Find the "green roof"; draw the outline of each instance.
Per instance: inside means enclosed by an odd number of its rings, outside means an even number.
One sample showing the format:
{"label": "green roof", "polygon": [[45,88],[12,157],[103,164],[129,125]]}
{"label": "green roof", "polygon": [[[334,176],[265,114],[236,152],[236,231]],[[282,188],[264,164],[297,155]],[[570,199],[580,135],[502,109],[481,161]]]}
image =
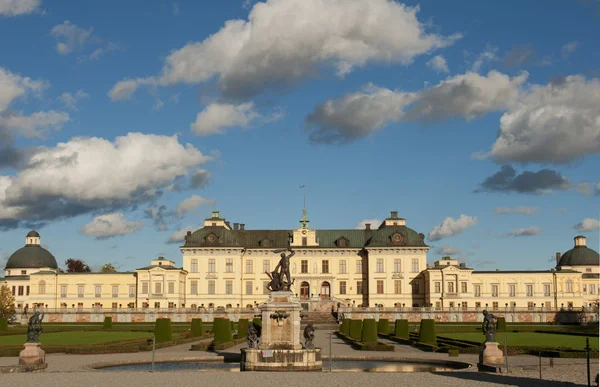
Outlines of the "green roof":
{"label": "green roof", "polygon": [[179,271],[184,269],[175,267],[171,266],[155,265],[152,265],[148,266],[136,269],[137,270],[150,270],[154,268],[160,268],[166,270],[175,270]]}
{"label": "green roof", "polygon": [[591,249],[586,246],[575,246],[574,248],[564,253],[560,259],[557,266],[592,266],[600,264],[600,257],[599,253]]}

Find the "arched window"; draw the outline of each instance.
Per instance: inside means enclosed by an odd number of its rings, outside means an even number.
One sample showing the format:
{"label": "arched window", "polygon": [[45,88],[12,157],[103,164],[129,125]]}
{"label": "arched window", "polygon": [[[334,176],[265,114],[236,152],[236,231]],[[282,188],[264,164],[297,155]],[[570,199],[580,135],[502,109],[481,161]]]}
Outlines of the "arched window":
{"label": "arched window", "polygon": [[46,292],[46,284],[43,280],[39,282],[39,294],[45,294]]}
{"label": "arched window", "polygon": [[573,284],[571,280],[567,280],[566,285],[566,292],[568,293],[572,293],[573,291]]}
{"label": "arched window", "polygon": [[191,307],[193,309],[197,309],[197,305],[196,304],[192,304]]}

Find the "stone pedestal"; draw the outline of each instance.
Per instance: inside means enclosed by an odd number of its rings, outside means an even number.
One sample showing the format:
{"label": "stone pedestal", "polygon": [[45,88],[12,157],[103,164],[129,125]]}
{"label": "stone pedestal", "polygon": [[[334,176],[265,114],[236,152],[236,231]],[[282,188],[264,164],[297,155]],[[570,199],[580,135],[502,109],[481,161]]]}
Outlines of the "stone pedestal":
{"label": "stone pedestal", "polygon": [[485,342],[483,348],[480,353],[479,363],[486,365],[500,365],[504,364],[504,356],[502,351],[498,347],[499,343],[495,342]]}
{"label": "stone pedestal", "polygon": [[20,352],[19,361],[19,365],[40,365],[45,364],[45,351],[42,350],[39,343],[24,343],[25,349]]}

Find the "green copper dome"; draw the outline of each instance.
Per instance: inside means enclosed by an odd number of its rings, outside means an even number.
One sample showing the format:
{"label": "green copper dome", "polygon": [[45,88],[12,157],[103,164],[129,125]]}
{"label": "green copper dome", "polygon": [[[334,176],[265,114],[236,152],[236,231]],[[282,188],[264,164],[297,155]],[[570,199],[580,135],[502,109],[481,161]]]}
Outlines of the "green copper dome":
{"label": "green copper dome", "polygon": [[24,269],[47,268],[58,269],[58,266],[55,257],[47,250],[39,245],[36,240],[31,244],[29,238],[40,238],[39,233],[35,231],[32,231],[27,234],[26,241],[27,244],[13,253],[9,258],[4,269]]}
{"label": "green copper dome", "polygon": [[591,266],[600,264],[600,257],[599,253],[591,249],[586,246],[586,238],[582,236],[578,236],[574,238],[575,240],[575,247],[564,253],[561,257],[557,266]]}

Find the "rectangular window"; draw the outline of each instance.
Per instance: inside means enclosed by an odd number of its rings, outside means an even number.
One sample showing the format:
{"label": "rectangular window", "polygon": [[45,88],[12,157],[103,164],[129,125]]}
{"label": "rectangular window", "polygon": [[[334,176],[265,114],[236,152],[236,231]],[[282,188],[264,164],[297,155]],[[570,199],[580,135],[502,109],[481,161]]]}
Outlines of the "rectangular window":
{"label": "rectangular window", "polygon": [[346,281],[340,281],[339,284],[339,294],[343,295],[346,294]]}
{"label": "rectangular window", "polygon": [[168,281],[168,294],[174,294],[175,292],[175,283],[170,281],[169,283]]}
{"label": "rectangular window", "polygon": [[384,292],[384,281],[382,280],[377,280],[377,294],[383,294]]}
{"label": "rectangular window", "polygon": [[582,289],[584,294],[587,294],[587,284],[583,284],[582,287]]}
{"label": "rectangular window", "polygon": [[308,261],[306,260],[302,260],[301,263],[301,273],[308,273]]}
{"label": "rectangular window", "polygon": [[454,284],[454,282],[448,282],[448,293],[455,293]]}
{"label": "rectangular window", "polygon": [[545,308],[549,308],[547,309],[551,308],[551,303],[552,302],[549,301],[545,302]]}
{"label": "rectangular window", "polygon": [[18,294],[19,296],[23,296],[24,292],[24,286],[19,286],[18,289]]}
{"label": "rectangular window", "polygon": [[142,284],[142,294],[148,294],[149,292],[149,282],[147,281],[143,281]]}
{"label": "rectangular window", "polygon": [[492,305],[493,303],[492,308],[495,310],[499,309],[498,308],[498,302],[493,302]]}
{"label": "rectangular window", "polygon": [[510,303],[510,307],[512,308],[516,308],[516,302],[512,301]]}
{"label": "rectangular window", "polygon": [[[39,294],[45,294],[46,292],[46,288],[44,280],[39,283]],[[16,287],[13,286],[13,295],[16,295]]]}
{"label": "rectangular window", "polygon": [[16,294],[16,286],[12,286],[12,296],[15,296]]}
{"label": "rectangular window", "polygon": [[461,282],[461,293],[467,293],[467,282]]}
{"label": "rectangular window", "polygon": [[61,297],[67,297],[67,285],[61,285]]}
{"label": "rectangular window", "polygon": [[154,306],[156,309],[160,309],[160,302],[156,302],[155,301]]}
{"label": "rectangular window", "polygon": [[190,281],[190,293],[193,295],[197,295],[198,293],[198,281],[192,280],[194,281]]}
{"label": "rectangular window", "polygon": [[440,293],[441,291],[441,283],[439,282],[435,282],[434,285],[435,293]]}
{"label": "rectangular window", "polygon": [[402,272],[401,267],[401,259],[395,259],[394,262],[394,273],[398,273]]}
{"label": "rectangular window", "polygon": [[78,285],[78,293],[77,293],[79,298],[83,298],[84,296],[84,285]]}
{"label": "rectangular window", "polygon": [[270,260],[263,260],[263,273],[270,273]]}
{"label": "rectangular window", "polygon": [[214,295],[215,293],[215,281],[213,280],[209,280],[208,283],[208,294]]}
{"label": "rectangular window", "polygon": [[162,294],[162,283],[160,282],[155,282],[155,285],[154,294]]}
{"label": "rectangular window", "polygon": [[449,306],[450,308],[454,308],[455,306],[455,302],[451,302],[453,301],[449,302]]}
{"label": "rectangular window", "polygon": [[347,270],[346,269],[346,260],[340,260],[339,263],[339,273],[342,274],[346,274]]}
{"label": "rectangular window", "polygon": [[526,285],[526,292],[527,296],[533,296],[533,285]]}
{"label": "rectangular window", "polygon": [[307,246],[307,237],[302,237],[302,246]]}
{"label": "rectangular window", "polygon": [[135,285],[130,285],[129,288],[129,297],[135,297],[136,293],[136,289]]}
{"label": "rectangular window", "polygon": [[78,303],[77,306],[78,310],[82,310],[83,308],[83,303]]}
{"label": "rectangular window", "polygon": [[191,262],[191,272],[193,273],[197,273],[198,271],[198,260],[196,259],[192,259]]}
{"label": "rectangular window", "polygon": [[101,297],[102,294],[101,285],[95,285],[95,297]]}
{"label": "rectangular window", "polygon": [[118,308],[118,304],[117,302],[113,302],[112,305],[112,309],[116,309]]}
{"label": "rectangular window", "polygon": [[412,287],[412,294],[418,294],[419,292],[419,281],[417,280],[413,280]]}
{"label": "rectangular window", "polygon": [[230,295],[233,294],[233,281],[229,280],[227,280],[226,283],[226,290],[225,288],[226,294]]}
{"label": "rectangular window", "polygon": [[358,274],[362,274],[363,272],[363,264],[362,259],[358,259],[356,262],[356,273]]}
{"label": "rectangular window", "polygon": [[532,302],[528,302],[527,306],[528,308],[528,310],[533,310],[534,306],[534,303]]}
{"label": "rectangular window", "polygon": [[435,308],[439,308],[441,307],[441,303],[440,301],[436,301],[435,306]]}
{"label": "rectangular window", "polygon": [[480,297],[481,295],[481,285],[477,284],[475,285],[474,286],[474,296],[476,297]]}
{"label": "rectangular window", "polygon": [[216,266],[215,259],[209,259],[208,264],[208,272],[211,273],[215,273],[216,271]]}
{"label": "rectangular window", "polygon": [[498,285],[491,285],[491,289],[492,297],[498,297]]}
{"label": "rectangular window", "polygon": [[566,281],[565,291],[568,293],[572,293],[573,292],[572,281],[568,280],[569,281]]}
{"label": "rectangular window", "polygon": [[26,286],[26,295],[29,296],[30,294],[30,286]]}
{"label": "rectangular window", "polygon": [[252,295],[253,293],[253,281],[246,281],[246,295]]}
{"label": "rectangular window", "polygon": [[357,290],[357,294],[363,294],[363,282],[361,281],[357,281],[356,290]]}
{"label": "rectangular window", "polygon": [[477,308],[481,308],[481,302],[475,302],[475,307]]}
{"label": "rectangular window", "polygon": [[512,284],[511,283],[508,287],[509,296],[512,297],[516,296],[516,285]]}
{"label": "rectangular window", "polygon": [[376,262],[376,272],[379,273],[383,273],[384,271],[384,261],[382,258],[378,258]]}
{"label": "rectangular window", "polygon": [[246,260],[245,265],[245,273],[250,274],[254,273],[253,272],[253,260]]}
{"label": "rectangular window", "polygon": [[462,302],[461,305],[462,309],[467,309],[468,307],[468,303],[466,302]]}
{"label": "rectangular window", "polygon": [[329,273],[329,261],[327,260],[322,260],[322,273]]}
{"label": "rectangular window", "polygon": [[269,294],[268,286],[269,282],[267,281],[263,281],[263,294]]}
{"label": "rectangular window", "polygon": [[117,285],[113,285],[112,288],[112,297],[118,297],[119,291],[119,287]]}
{"label": "rectangular window", "polygon": [[395,280],[394,283],[394,290],[395,294],[402,294],[402,291],[401,280]]}
{"label": "rectangular window", "polygon": [[596,294],[596,285],[594,284],[590,284],[589,289],[589,293],[592,294]]}
{"label": "rectangular window", "polygon": [[418,273],[419,271],[419,262],[418,258],[413,258],[412,261],[412,265],[411,269],[412,273]]}
{"label": "rectangular window", "polygon": [[233,271],[233,259],[231,258],[227,258],[226,261],[226,272],[228,273],[232,273]]}
{"label": "rectangular window", "polygon": [[551,288],[550,284],[545,284],[543,285],[544,291],[544,296],[551,296]]}

